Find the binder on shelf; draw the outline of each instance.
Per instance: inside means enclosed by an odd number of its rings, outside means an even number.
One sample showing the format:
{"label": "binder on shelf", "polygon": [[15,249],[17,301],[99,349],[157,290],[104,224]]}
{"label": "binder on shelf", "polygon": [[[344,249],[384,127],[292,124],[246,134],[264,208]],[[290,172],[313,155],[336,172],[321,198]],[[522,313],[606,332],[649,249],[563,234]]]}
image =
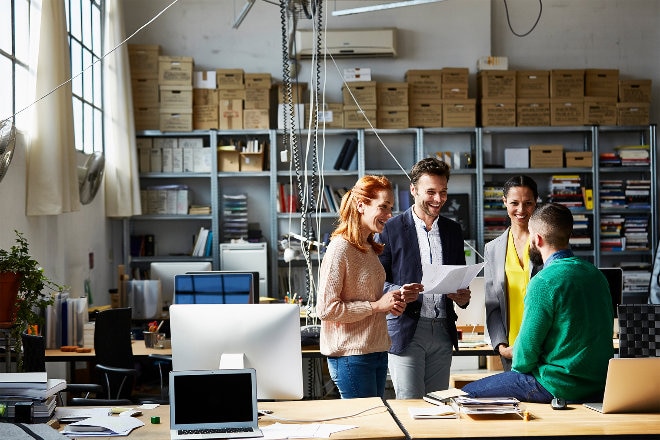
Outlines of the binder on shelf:
{"label": "binder on shelf", "polygon": [[349,145],[343,160],[340,168],[343,170],[348,170],[355,156],[357,151],[358,139],[356,138],[352,138]]}
{"label": "binder on shelf", "polygon": [[342,147],[334,165],[334,169],[336,170],[340,170],[344,161],[344,159],[351,144],[351,138],[347,138],[344,143]]}

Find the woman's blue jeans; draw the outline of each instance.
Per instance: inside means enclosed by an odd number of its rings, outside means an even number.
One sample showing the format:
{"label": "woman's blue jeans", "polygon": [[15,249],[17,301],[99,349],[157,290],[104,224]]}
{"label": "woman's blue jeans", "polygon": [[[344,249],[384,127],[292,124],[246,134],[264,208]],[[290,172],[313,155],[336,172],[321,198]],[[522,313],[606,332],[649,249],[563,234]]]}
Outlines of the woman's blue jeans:
{"label": "woman's blue jeans", "polygon": [[367,354],[336,357],[328,357],[327,361],[330,376],[340,392],[341,399],[368,397],[383,397],[384,393],[387,374],[387,351]]}

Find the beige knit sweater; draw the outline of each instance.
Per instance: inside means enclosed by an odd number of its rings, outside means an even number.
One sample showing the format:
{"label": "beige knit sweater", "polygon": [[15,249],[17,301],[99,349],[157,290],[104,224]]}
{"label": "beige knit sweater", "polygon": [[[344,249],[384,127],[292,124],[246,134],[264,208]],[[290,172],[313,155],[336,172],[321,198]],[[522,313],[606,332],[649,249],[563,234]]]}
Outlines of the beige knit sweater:
{"label": "beige knit sweater", "polygon": [[321,263],[316,311],[321,321],[320,348],[321,353],[327,356],[339,356],[356,355],[388,351],[391,343],[388,333],[385,313],[373,313],[370,303],[379,299],[382,295],[385,278],[385,272],[376,254],[370,246],[368,253],[363,253],[341,237],[334,237],[329,245]]}

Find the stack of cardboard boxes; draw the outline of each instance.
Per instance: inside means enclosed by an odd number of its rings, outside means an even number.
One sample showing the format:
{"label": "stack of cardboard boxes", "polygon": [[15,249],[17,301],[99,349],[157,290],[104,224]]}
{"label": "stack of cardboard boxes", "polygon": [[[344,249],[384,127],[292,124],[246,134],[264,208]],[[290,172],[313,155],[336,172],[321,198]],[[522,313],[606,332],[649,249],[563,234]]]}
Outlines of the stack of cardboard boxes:
{"label": "stack of cardboard boxes", "polygon": [[378,128],[377,121],[377,106],[378,102],[377,85],[376,81],[352,81],[346,82],[342,89],[343,106],[344,116],[344,127],[353,129],[364,128]]}
{"label": "stack of cardboard boxes", "polygon": [[546,70],[527,70],[523,71],[517,71],[516,76],[516,126],[550,126],[550,101],[549,90],[550,72]]}
{"label": "stack of cardboard boxes", "polygon": [[193,58],[182,56],[159,56],[158,67],[158,77],[160,105],[159,129],[164,132],[171,131],[181,132],[193,130],[193,95],[192,91],[193,81]]}
{"label": "stack of cardboard boxes", "polygon": [[241,69],[217,69],[216,73],[218,98],[219,128],[222,130],[239,130],[244,128],[244,122],[243,105],[245,98],[244,71]]}
{"label": "stack of cardboard boxes", "polygon": [[618,86],[617,121],[617,125],[649,125],[649,119],[652,81],[649,79],[639,79],[637,80],[620,80]]}
{"label": "stack of cardboard boxes", "polygon": [[516,126],[516,71],[508,70],[483,70],[478,72],[477,83],[479,101],[479,110],[481,126]]}
{"label": "stack of cardboard boxes", "polygon": [[244,129],[267,129],[270,127],[271,75],[268,73],[247,73],[244,75],[245,89],[244,118]]}
{"label": "stack of cardboard boxes", "polygon": [[158,74],[158,61],[160,54],[160,46],[156,45],[128,45],[129,58],[134,115],[135,129],[139,131],[159,129],[159,97]]}

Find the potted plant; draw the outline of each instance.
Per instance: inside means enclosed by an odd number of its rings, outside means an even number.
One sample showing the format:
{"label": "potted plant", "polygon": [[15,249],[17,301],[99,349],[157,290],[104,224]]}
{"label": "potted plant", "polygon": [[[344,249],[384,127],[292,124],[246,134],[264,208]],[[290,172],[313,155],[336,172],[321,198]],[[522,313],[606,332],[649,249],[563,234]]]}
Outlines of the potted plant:
{"label": "potted plant", "polygon": [[[28,241],[21,232],[15,230],[16,237],[14,245],[8,249],[0,249],[0,326],[9,329],[14,350],[18,353],[22,351],[21,333],[35,325],[42,329],[44,321],[42,312],[45,307],[53,303],[55,292],[61,292],[64,288],[45,276],[43,269],[35,259],[30,255]],[[20,355],[18,369],[21,370]]]}

